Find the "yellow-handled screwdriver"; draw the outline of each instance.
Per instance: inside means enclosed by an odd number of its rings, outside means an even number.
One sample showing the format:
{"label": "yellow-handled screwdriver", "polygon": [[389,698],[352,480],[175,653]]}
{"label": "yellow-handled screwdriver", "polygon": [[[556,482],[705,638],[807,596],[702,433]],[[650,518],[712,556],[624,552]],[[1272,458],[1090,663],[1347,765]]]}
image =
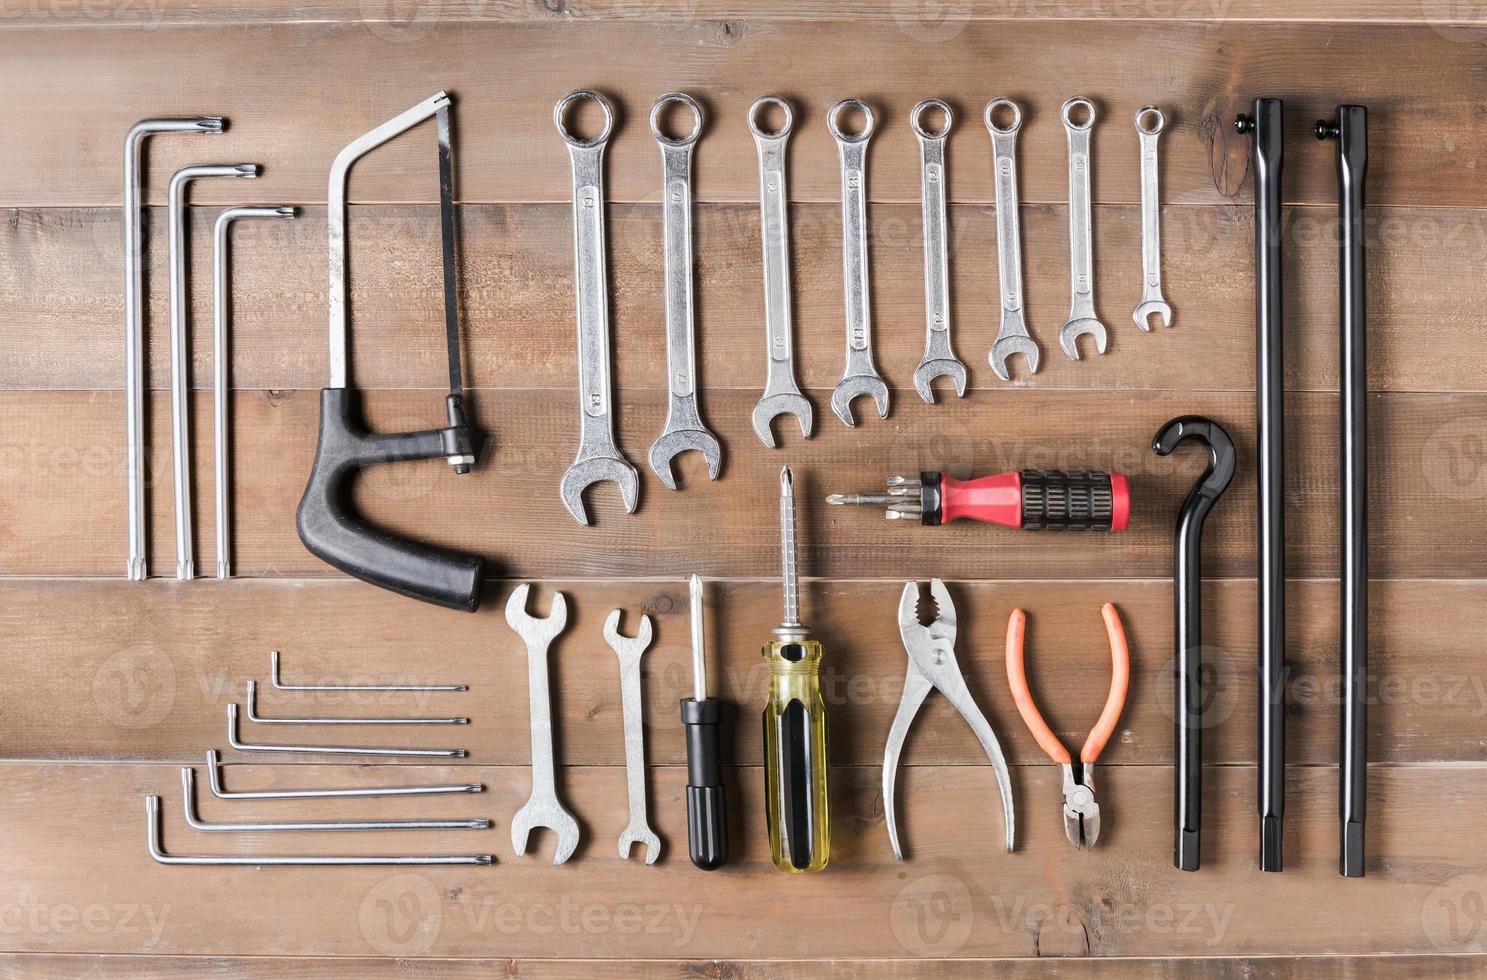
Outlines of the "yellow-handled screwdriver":
{"label": "yellow-handled screwdriver", "polygon": [[827,724],[818,676],[823,649],[800,622],[796,559],[796,536],[792,474],[788,465],[781,472],[780,505],[784,595],[784,621],[773,631],[775,638],[764,645],[761,652],[769,668],[769,695],[763,714],[766,785],[766,813],[772,860],[778,869],[796,873],[821,871],[829,858]]}

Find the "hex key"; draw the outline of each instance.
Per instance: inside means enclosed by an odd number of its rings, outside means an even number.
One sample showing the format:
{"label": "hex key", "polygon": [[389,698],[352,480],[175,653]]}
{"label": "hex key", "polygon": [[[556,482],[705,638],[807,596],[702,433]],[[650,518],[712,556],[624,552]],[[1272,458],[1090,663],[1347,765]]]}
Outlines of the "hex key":
{"label": "hex key", "polygon": [[376,787],[333,789],[298,789],[243,791],[228,791],[223,787],[220,760],[216,749],[209,749],[205,755],[211,793],[219,799],[263,800],[267,799],[358,798],[397,796],[431,795],[484,792],[484,785],[480,783],[424,786]]}
{"label": "hex key", "polygon": [[197,810],[194,769],[184,766],[181,770],[184,814],[188,826],[198,831],[221,832],[333,831],[384,830],[441,830],[490,829],[492,822],[485,818],[432,820],[380,820],[218,823],[203,821]]}
{"label": "hex key", "polygon": [[493,855],[364,856],[270,855],[171,855],[164,851],[160,822],[160,796],[148,795],[146,799],[147,831],[147,847],[151,857],[158,863],[169,865],[214,866],[331,866],[446,865],[490,865],[494,863]]}
{"label": "hex key", "polygon": [[356,691],[411,692],[463,692],[468,690],[468,686],[460,684],[400,685],[393,684],[339,685],[288,684],[282,681],[280,670],[280,653],[276,650],[270,650],[272,686],[278,690],[300,692],[316,692],[333,691],[337,692]]}
{"label": "hex key", "polygon": [[468,725],[469,719],[465,717],[344,717],[266,717],[258,714],[256,708],[256,681],[248,679],[245,707],[246,715],[249,721],[260,724],[333,725]]}
{"label": "hex key", "polygon": [[387,748],[261,744],[243,743],[238,738],[238,712],[236,703],[228,703],[227,709],[228,744],[236,750],[246,752],[281,752],[349,755],[402,756],[461,758],[466,757],[466,751],[462,749]]}

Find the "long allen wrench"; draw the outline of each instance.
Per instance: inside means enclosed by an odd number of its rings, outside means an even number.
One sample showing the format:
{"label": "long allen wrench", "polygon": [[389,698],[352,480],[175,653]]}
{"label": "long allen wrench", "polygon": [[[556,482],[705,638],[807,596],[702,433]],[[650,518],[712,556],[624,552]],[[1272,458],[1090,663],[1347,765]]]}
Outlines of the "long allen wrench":
{"label": "long allen wrench", "polygon": [[[638,472],[615,445],[611,383],[603,181],[603,153],[613,127],[613,110],[607,99],[598,93],[580,90],[568,94],[554,106],[554,124],[569,150],[571,160],[580,413],[580,440],[577,456],[561,480],[560,495],[565,508],[580,524],[589,525],[582,494],[593,483],[609,481],[618,484],[627,515],[636,511],[639,485]],[[569,131],[565,117],[570,107],[583,99],[598,104],[605,118],[601,133],[590,139],[577,138]]]}
{"label": "long allen wrench", "polygon": [[479,793],[485,789],[481,783],[443,785],[386,787],[382,786],[330,789],[292,789],[229,791],[224,787],[219,756],[215,748],[206,752],[206,766],[212,795],[220,799],[262,800],[273,799],[369,798],[395,796],[413,796]]}
{"label": "long allen wrench", "polygon": [[[660,146],[663,177],[662,215],[666,309],[668,407],[664,430],[649,451],[650,466],[667,488],[678,489],[671,463],[678,454],[692,449],[702,454],[710,479],[717,480],[721,465],[721,445],[701,420],[698,402],[693,293],[692,199],[691,178],[693,148],[703,127],[703,112],[695,99],[683,93],[667,93],[658,99],[650,114],[650,130]],[[662,132],[659,115],[667,105],[681,105],[693,112],[694,126],[686,136],[674,139]]]}
{"label": "long allen wrench", "polygon": [[619,837],[618,848],[621,859],[628,859],[633,844],[642,843],[646,847],[645,864],[654,864],[660,854],[661,841],[648,824],[646,802],[643,704],[640,667],[642,657],[650,646],[653,634],[650,616],[641,614],[637,637],[627,637],[618,632],[622,611],[617,609],[611,612],[604,625],[604,638],[619,659],[629,818],[628,824]]}
{"label": "long allen wrench", "polygon": [[168,206],[168,257],[170,276],[170,304],[171,394],[174,494],[178,580],[191,580],[194,576],[191,505],[191,485],[188,366],[190,358],[187,321],[190,315],[186,271],[187,234],[185,204],[187,185],[198,178],[215,177],[255,178],[260,170],[256,164],[227,164],[189,165],[177,171],[170,180]]}
{"label": "long allen wrench", "polygon": [[[767,374],[765,390],[752,413],[753,429],[766,447],[775,448],[772,420],[785,413],[797,417],[803,437],[810,438],[813,424],[813,407],[799,389],[795,376],[793,353],[789,250],[789,222],[786,177],[786,148],[793,123],[793,114],[788,103],[776,96],[761,96],[750,105],[747,122],[755,140],[759,159],[761,199],[761,233],[767,343]],[[772,106],[784,113],[780,129],[768,133],[758,125],[761,110]]]}
{"label": "long allen wrench", "polygon": [[142,580],[147,577],[145,522],[143,446],[144,442],[143,402],[144,396],[144,320],[142,301],[145,261],[140,166],[144,141],[153,135],[174,133],[221,134],[225,122],[219,115],[144,119],[132,126],[124,141],[123,164],[123,196],[125,352],[126,469],[128,538],[127,579]]}
{"label": "long allen wrench", "polygon": [[420,757],[463,758],[467,753],[462,749],[441,749],[294,745],[247,743],[238,738],[238,705],[230,702],[227,706],[227,721],[228,743],[234,749],[241,752],[268,752],[382,756],[389,757]]}
{"label": "long allen wrench", "polygon": [[216,562],[216,577],[221,580],[231,577],[231,522],[229,504],[229,465],[228,407],[230,384],[228,357],[228,310],[230,295],[228,271],[228,243],[230,226],[238,219],[295,218],[297,211],[295,207],[233,207],[220,212],[215,224],[213,257],[214,320],[214,439]]}
{"label": "long allen wrench", "polygon": [[1342,675],[1343,695],[1340,762],[1340,874],[1349,877],[1364,877],[1367,776],[1367,638],[1368,611],[1366,277],[1365,186],[1367,167],[1367,109],[1360,105],[1338,105],[1335,120],[1317,122],[1316,136],[1337,139],[1340,229],[1339,256],[1341,470],[1341,545]]}
{"label": "long allen wrench", "polygon": [[1276,99],[1256,98],[1251,114],[1236,117],[1236,130],[1253,136],[1252,167],[1256,178],[1255,215],[1257,433],[1259,628],[1259,735],[1258,806],[1260,818],[1260,870],[1282,871],[1285,780],[1285,582],[1283,402],[1284,398],[1281,177],[1283,162],[1283,101]]}
{"label": "long allen wrench", "polygon": [[[1016,136],[1022,124],[1021,108],[1010,99],[1000,97],[990,101],[985,108],[983,120],[992,140],[994,159],[1001,317],[998,334],[989,353],[989,362],[997,376],[1004,381],[1011,380],[1008,361],[1016,353],[1024,356],[1029,374],[1036,374],[1039,365],[1040,349],[1029,335],[1024,316],[1021,265],[1021,243],[1016,161]],[[1008,125],[1002,126],[996,122],[996,113],[1005,108],[1011,117]]]}
{"label": "long allen wrench", "polygon": [[228,822],[207,822],[200,817],[196,804],[195,771],[190,767],[183,767],[181,771],[184,814],[188,826],[199,831],[220,832],[344,831],[437,830],[490,829],[491,821],[485,818],[428,820],[420,819],[330,821],[285,821],[240,823]]}
{"label": "long allen wrench", "polygon": [[470,721],[467,717],[267,717],[258,714],[256,708],[256,681],[247,680],[245,710],[248,721],[257,724],[334,725],[465,725]]}
{"label": "long allen wrench", "polygon": [[[828,114],[827,127],[837,143],[841,167],[842,199],[844,298],[846,333],[846,359],[844,373],[831,397],[831,408],[846,426],[856,426],[850,403],[859,396],[870,396],[874,401],[880,418],[886,418],[889,410],[889,390],[879,374],[873,358],[869,278],[870,274],[866,220],[867,202],[865,164],[868,144],[875,128],[875,117],[870,107],[859,101],[848,99],[837,103]],[[850,135],[841,128],[842,115],[851,110],[860,112],[863,118],[862,129]]]}
{"label": "long allen wrench", "polygon": [[[1060,344],[1070,359],[1080,360],[1078,340],[1083,335],[1093,336],[1096,353],[1105,354],[1108,339],[1106,327],[1097,317],[1094,304],[1093,251],[1092,238],[1090,133],[1096,120],[1096,111],[1092,101],[1082,97],[1068,99],[1062,106],[1062,116],[1067,135],[1069,156],[1069,227],[1071,278],[1071,308],[1069,318],[1060,333]],[[1080,110],[1086,115],[1083,122],[1075,122],[1075,110]]]}
{"label": "long allen wrench", "polygon": [[1132,318],[1141,330],[1150,331],[1149,315],[1158,313],[1164,327],[1171,327],[1172,310],[1161,294],[1160,210],[1158,152],[1158,139],[1165,126],[1165,118],[1161,110],[1153,106],[1144,106],[1135,114],[1135,126],[1140,143],[1142,259],[1143,265],[1143,293]]}
{"label": "long allen wrench", "polygon": [[[951,339],[951,313],[949,308],[945,146],[953,121],[953,112],[944,101],[932,99],[919,102],[910,112],[910,124],[919,142],[921,153],[922,205],[925,280],[926,342],[925,352],[913,376],[916,389],[925,402],[935,404],[932,382],[938,377],[952,378],[957,397],[964,397],[967,380],[966,367],[954,354]],[[931,131],[924,125],[927,114],[939,111],[943,123],[937,130]]]}
{"label": "long allen wrench", "polygon": [[294,684],[283,681],[281,674],[280,653],[273,649],[270,653],[270,669],[271,684],[276,690],[295,692],[460,692],[469,690],[467,685],[456,684]]}

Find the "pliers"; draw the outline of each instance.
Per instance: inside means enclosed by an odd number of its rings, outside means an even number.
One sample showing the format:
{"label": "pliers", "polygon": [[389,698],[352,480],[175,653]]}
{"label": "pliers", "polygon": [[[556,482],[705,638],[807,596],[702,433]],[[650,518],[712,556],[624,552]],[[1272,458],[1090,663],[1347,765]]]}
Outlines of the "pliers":
{"label": "pliers", "polygon": [[940,579],[931,580],[931,594],[937,607],[937,617],[928,627],[920,624],[917,610],[919,595],[917,582],[906,583],[900,601],[898,620],[902,640],[909,657],[903,694],[885,748],[882,778],[882,793],[886,822],[895,857],[903,861],[895,818],[894,789],[899,757],[910,725],[932,687],[944,694],[973,730],[991,762],[1003,804],[1006,851],[1014,850],[1014,809],[1007,763],[991,726],[974,701],[957,664],[954,647],[957,631],[956,611],[947,589]]}
{"label": "pliers", "polygon": [[1077,775],[1069,752],[1052,732],[1033,701],[1025,675],[1023,648],[1026,616],[1020,608],[1011,613],[1006,638],[1006,659],[1009,684],[1018,710],[1038,744],[1062,769],[1063,810],[1066,835],[1076,848],[1083,850],[1093,846],[1098,839],[1100,830],[1100,810],[1095,798],[1094,765],[1113,732],[1121,714],[1128,690],[1130,667],[1128,645],[1116,607],[1107,602],[1101,608],[1113,658],[1111,686],[1103,711],[1080,752],[1080,769]]}

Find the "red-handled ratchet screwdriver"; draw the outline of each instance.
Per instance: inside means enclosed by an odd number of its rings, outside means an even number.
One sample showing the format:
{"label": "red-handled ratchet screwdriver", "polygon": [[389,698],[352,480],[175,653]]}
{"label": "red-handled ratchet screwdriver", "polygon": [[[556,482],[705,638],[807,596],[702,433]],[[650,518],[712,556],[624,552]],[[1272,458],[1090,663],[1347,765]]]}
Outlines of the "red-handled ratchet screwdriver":
{"label": "red-handled ratchet screwdriver", "polygon": [[858,494],[833,494],[827,497],[828,504],[883,506],[888,519],[905,520],[917,519],[924,525],[936,526],[963,518],[1021,529],[1123,531],[1128,527],[1130,510],[1129,487],[1125,475],[1096,470],[1078,471],[1027,469],[962,481],[940,472],[922,471],[918,478],[889,476],[886,493]]}

